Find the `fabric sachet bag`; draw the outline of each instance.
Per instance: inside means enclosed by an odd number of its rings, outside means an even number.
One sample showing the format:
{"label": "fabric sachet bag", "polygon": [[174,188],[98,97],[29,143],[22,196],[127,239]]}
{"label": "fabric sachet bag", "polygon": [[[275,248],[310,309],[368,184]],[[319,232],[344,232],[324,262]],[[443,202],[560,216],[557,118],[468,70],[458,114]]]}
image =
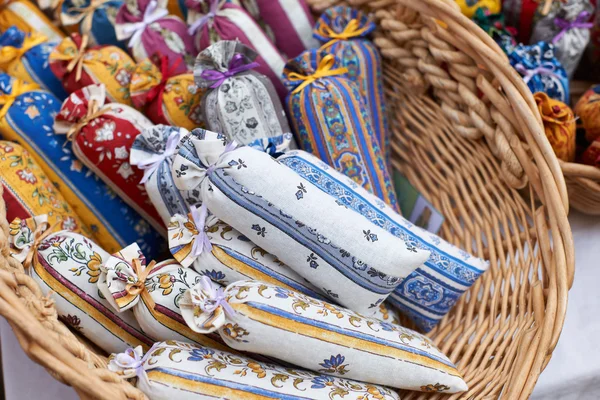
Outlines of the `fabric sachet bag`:
{"label": "fabric sachet bag", "polygon": [[479,10],[483,11],[486,10],[491,13],[500,13],[502,6],[502,0],[454,0],[460,7],[462,13],[469,18],[472,18]]}
{"label": "fabric sachet bag", "polygon": [[8,222],[17,219],[24,220],[37,215],[47,215],[46,219],[53,224],[60,221],[59,229],[64,229],[91,235],[91,231],[84,224],[54,185],[48,178],[26,149],[15,143],[0,140],[0,182],[2,186],[2,195],[6,208],[6,218]]}
{"label": "fabric sachet bag", "polygon": [[70,93],[92,84],[105,84],[108,100],[113,102],[131,105],[129,90],[131,75],[135,67],[133,60],[122,50],[114,46],[100,46],[88,48],[88,36],[80,36],[74,33],[72,36],[64,39],[51,54],[49,58],[50,67],[58,79],[62,81],[65,90]]}
{"label": "fabric sachet bag", "polygon": [[51,92],[61,101],[65,99],[67,95],[60,81],[56,77],[49,67],[48,58],[58,42],[50,42],[44,35],[34,32],[28,34],[13,26],[2,33],[0,37],[0,69],[10,75],[28,82],[36,83],[42,88]]}
{"label": "fabric sachet bag", "polygon": [[305,0],[236,0],[258,23],[263,22],[269,28],[272,33],[276,47],[289,59],[297,56],[307,49],[315,48],[319,46],[318,42],[312,36],[312,30],[315,22],[311,12]]}
{"label": "fabric sachet bag", "polygon": [[[538,9],[540,6],[540,0],[502,0],[502,12],[506,19],[507,24],[516,28],[517,32],[516,38],[519,43],[530,43],[530,38],[535,25],[534,18]],[[546,4],[543,1],[542,4]]]}
{"label": "fabric sachet bag", "polygon": [[28,0],[5,0],[0,7],[0,31],[8,30],[11,26],[15,26],[20,30],[27,33],[31,33],[36,32],[45,36],[51,41],[61,41],[65,36],[63,32],[34,4]]}
{"label": "fabric sachet bag", "polygon": [[6,139],[18,142],[26,148],[48,177],[51,182],[58,184],[61,193],[84,223],[94,232],[100,246],[110,252],[115,252],[132,242],[138,242],[146,254],[154,256],[160,251],[163,240],[138,213],[126,204],[107,186],[90,172],[66,147],[66,136],[56,135],[53,126],[55,117],[61,109],[61,103],[55,96],[38,88],[33,84],[28,84],[4,74],[0,74],[0,103],[5,103],[0,110],[0,136]]}
{"label": "fabric sachet bag", "polygon": [[[319,373],[410,390],[422,390],[432,383],[438,383],[446,394],[467,391],[467,386],[457,369],[447,357],[438,350],[430,339],[418,333],[402,327],[362,316],[350,310],[279,287],[256,281],[240,281],[223,288],[215,286],[208,278],[203,277],[199,284],[185,293],[182,302],[182,314],[189,326],[199,333],[218,333],[227,345],[237,350],[251,352],[278,359]],[[280,346],[276,343],[293,343],[293,346]]]}
{"label": "fabric sachet bag", "polygon": [[258,55],[255,61],[259,64],[256,68],[257,72],[268,77],[272,82],[281,98],[285,96],[287,92],[281,81],[281,74],[285,65],[285,60],[273,43],[248,13],[240,7],[222,0],[187,0],[189,32],[195,37],[197,49],[201,51],[220,40],[230,40],[237,41],[255,50]]}
{"label": "fabric sachet bag", "polygon": [[506,26],[504,13],[491,13],[482,9],[478,9],[473,16],[473,21],[489,35],[502,49],[506,53],[510,52],[517,43],[515,39],[516,32],[514,28]]}
{"label": "fabric sachet bag", "polygon": [[384,153],[373,128],[373,121],[359,86],[347,77],[347,68],[339,68],[334,56],[315,50],[304,53],[287,64],[285,71],[286,83],[291,91],[286,100],[286,106],[293,130],[301,148],[317,156],[370,191],[397,210],[398,205]]}
{"label": "fabric sachet bag", "polygon": [[581,155],[580,162],[587,165],[595,166],[600,168],[600,139],[595,139],[585,150]]}
{"label": "fabric sachet bag", "polygon": [[218,335],[213,335],[218,341],[192,331],[186,324],[181,315],[180,303],[185,292],[200,282],[202,276],[190,269],[184,268],[172,259],[157,263],[153,261],[146,264],[146,260],[137,243],[132,245],[107,258],[100,267],[101,274],[98,283],[98,288],[114,309],[120,314],[132,311],[143,332],[154,340],[176,340],[191,341],[214,348],[225,350],[228,348],[222,344]]}
{"label": "fabric sachet bag", "polygon": [[473,256],[429,232],[416,226],[352,181],[307,152],[298,150],[287,152],[279,157],[278,161],[287,166],[316,187],[332,196],[342,205],[359,213],[373,223],[401,239],[414,248],[430,252],[429,259],[404,279],[386,301],[395,306],[413,321],[420,330],[427,332],[434,328],[437,324],[451,309],[459,299],[489,267],[489,263]]}
{"label": "fabric sachet bag", "polygon": [[189,134],[187,130],[170,126],[159,125],[142,130],[133,143],[130,153],[130,163],[143,171],[143,177],[140,182],[144,186],[149,198],[160,216],[164,226],[168,226],[174,214],[188,214],[190,206],[200,203],[199,192],[180,192],[175,185],[172,173],[173,159],[178,150],[178,145],[181,139]]}
{"label": "fabric sachet bag", "polygon": [[257,53],[248,47],[235,41],[221,41],[214,44],[200,53],[197,58],[194,74],[197,85],[206,90],[202,103],[202,108],[208,129],[227,135],[228,139],[242,144],[246,144],[258,138],[277,136],[290,131],[283,108],[272,83],[267,78],[256,71],[259,64],[254,61],[257,57]]}
{"label": "fabric sachet bag", "polygon": [[568,0],[563,2],[555,2],[550,12],[536,23],[530,41],[534,43],[541,41],[553,43],[556,57],[565,69],[569,78],[573,76],[588,44],[590,40],[590,29],[594,26],[590,21],[594,8],[589,0]]}
{"label": "fabric sachet bag", "polygon": [[88,36],[90,45],[94,46],[99,45],[109,45],[121,47],[122,49],[126,48],[125,43],[117,38],[115,27],[117,14],[120,8],[124,4],[124,0],[63,0],[61,6],[59,19],[62,26],[68,31],[73,33],[76,32],[83,36]]}
{"label": "fabric sachet bag", "polygon": [[143,129],[152,127],[151,122],[139,112],[126,105],[114,103],[106,103],[106,94],[104,85],[91,85],[71,94],[63,104],[54,124],[54,129],[57,134],[65,134],[72,145],[75,156],[101,179],[128,204],[133,208],[160,233],[166,231],[161,218],[149,199],[144,187],[139,184],[143,177],[143,172],[130,164],[130,152],[135,139]]}
{"label": "fabric sachet bag", "polygon": [[356,214],[265,153],[249,147],[235,148],[235,144],[227,144],[224,135],[198,129],[193,131],[180,142],[180,150],[174,160],[173,169],[175,183],[179,190],[198,190],[202,205],[216,217],[236,229],[266,251],[272,254],[337,302],[360,313],[370,314],[396,287],[401,279],[409,274],[429,257],[429,252],[416,249],[363,218],[357,218]]}
{"label": "fabric sachet bag", "polygon": [[169,14],[176,16],[180,18],[184,21],[187,21],[187,7],[185,4],[185,0],[167,0],[167,8],[169,12]]}
{"label": "fabric sachet bag", "polygon": [[[379,50],[369,38],[376,28],[374,16],[346,6],[338,6],[327,9],[321,16],[315,26],[314,35],[322,44],[321,50],[336,57],[338,67],[347,68],[347,73],[342,75],[358,85],[363,95],[371,115],[371,126],[378,141],[379,147],[389,162],[390,154],[390,139],[387,121],[383,83],[382,62]],[[308,60],[305,55],[304,62],[304,67],[309,67]],[[335,124],[333,115],[330,124]],[[289,99],[298,101],[299,97]],[[296,89],[296,85],[291,85],[292,89]]]}
{"label": "fabric sachet bag", "polygon": [[190,73],[175,75],[173,68],[169,68],[167,58],[163,56],[157,61],[160,68],[149,59],[145,60],[138,64],[132,74],[130,88],[131,101],[136,108],[145,111],[145,115],[154,123],[177,126],[190,130],[200,127],[204,127],[204,118],[202,112],[201,103],[204,90],[199,88],[194,81],[194,75]]}
{"label": "fabric sachet bag", "polygon": [[585,130],[585,135],[588,142],[593,142],[596,138],[600,137],[600,85],[594,85],[588,89],[579,100],[575,106],[574,109],[575,114],[579,117],[582,124]]}
{"label": "fabric sachet bag", "polygon": [[[227,285],[240,280],[252,279],[272,284],[317,298],[324,299],[322,292],[276,258],[259,247],[242,234],[213,216],[203,217],[202,212],[207,212],[192,205],[191,212],[187,215],[175,214],[171,220],[168,233],[169,245],[173,257],[185,267],[191,266],[199,273],[222,285]],[[204,251],[202,240],[208,240],[206,251]],[[203,223],[205,235],[200,235]]]}
{"label": "fabric sachet bag", "polygon": [[22,263],[26,269],[30,267],[30,274],[39,285],[44,295],[51,295],[60,319],[67,325],[107,352],[118,352],[130,346],[142,346],[147,349],[151,347],[153,342],[142,332],[131,311],[117,314],[112,311],[109,302],[102,296],[97,287],[100,276],[100,266],[107,261],[110,255],[89,239],[76,233],[59,229],[56,225],[48,225],[46,216],[40,216],[26,220],[15,220],[11,225],[9,238],[12,256]]}
{"label": "fabric sachet bag", "polygon": [[543,121],[545,133],[557,157],[562,160],[568,162],[572,162],[575,160],[576,148],[576,118],[569,106],[559,101],[552,99],[544,92],[539,92],[534,94],[534,98]]}
{"label": "fabric sachet bag", "polygon": [[229,352],[198,345],[174,341],[168,341],[156,344],[144,355],[143,348],[129,349],[123,353],[111,355],[109,362],[108,369],[127,378],[138,377],[136,387],[153,400],[198,400],[222,398],[233,400],[260,400],[275,399],[298,400],[330,400],[341,396],[345,399],[384,400],[399,400],[399,395],[389,388],[311,372],[296,368],[283,367],[272,363],[267,363]]}
{"label": "fabric sachet bag", "polygon": [[569,103],[570,96],[569,87],[569,80],[566,72],[562,65],[556,58],[551,44],[544,42],[540,42],[530,45],[526,45],[520,44],[514,47],[508,54],[509,60],[511,64],[521,75],[528,86],[532,93],[541,92],[546,92],[552,98],[560,101],[564,103]]}
{"label": "fabric sachet bag", "polygon": [[166,7],[166,0],[125,0],[116,17],[116,35],[119,40],[128,40],[128,45],[135,61],[140,62],[158,53],[168,59],[168,68],[173,70],[174,74],[181,74],[191,70],[197,53],[192,36],[188,32],[188,28],[185,22],[178,17],[170,15]]}

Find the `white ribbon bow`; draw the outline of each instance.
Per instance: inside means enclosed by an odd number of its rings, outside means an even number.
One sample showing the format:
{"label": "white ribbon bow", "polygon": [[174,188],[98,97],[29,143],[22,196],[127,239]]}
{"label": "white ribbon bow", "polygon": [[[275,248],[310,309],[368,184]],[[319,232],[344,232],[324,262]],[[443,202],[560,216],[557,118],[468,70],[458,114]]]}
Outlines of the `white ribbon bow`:
{"label": "white ribbon bow", "polygon": [[137,166],[140,169],[144,170],[144,175],[140,182],[142,184],[146,183],[150,178],[152,174],[156,172],[162,162],[166,159],[174,155],[181,137],[181,132],[177,131],[175,134],[170,135],[165,146],[165,150],[161,154],[156,154],[152,156],[146,160],[140,162]]}
{"label": "white ribbon bow", "polygon": [[147,26],[165,17],[169,14],[167,9],[162,8],[158,8],[158,4],[156,0],[152,0],[148,5],[145,10],[142,21],[125,25],[121,30],[123,35],[118,39],[120,40],[131,37],[127,47],[133,47],[140,43],[142,35]]}

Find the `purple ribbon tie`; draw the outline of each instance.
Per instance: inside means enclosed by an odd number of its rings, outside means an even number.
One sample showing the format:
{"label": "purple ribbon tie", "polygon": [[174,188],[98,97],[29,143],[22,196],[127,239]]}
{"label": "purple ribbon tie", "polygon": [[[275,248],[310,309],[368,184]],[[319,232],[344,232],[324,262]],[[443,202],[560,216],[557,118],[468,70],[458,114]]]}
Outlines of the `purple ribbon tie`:
{"label": "purple ribbon tie", "polygon": [[195,205],[190,208],[192,218],[197,230],[198,230],[198,234],[195,236],[195,240],[192,246],[192,253],[194,257],[198,257],[205,251],[209,252],[212,251],[212,245],[208,236],[205,230],[206,220],[208,216],[208,211],[206,205],[203,203],[199,210]]}
{"label": "purple ribbon tie", "polygon": [[223,72],[215,70],[205,70],[201,73],[200,78],[209,81],[215,81],[210,87],[214,89],[219,87],[223,84],[225,80],[242,72],[258,67],[260,64],[256,62],[246,63],[245,57],[241,54],[237,53],[231,60],[227,71]]}
{"label": "purple ribbon tie", "polygon": [[561,29],[559,33],[553,38],[552,43],[554,44],[560,40],[566,33],[568,31],[575,28],[582,29],[589,29],[593,28],[594,24],[586,21],[588,21],[590,17],[590,13],[586,11],[582,11],[577,17],[574,21],[569,21],[558,17],[554,19],[554,25]]}
{"label": "purple ribbon tie", "polygon": [[209,313],[213,313],[218,307],[222,307],[225,313],[230,317],[236,314],[235,312],[228,302],[222,287],[216,287],[211,280],[207,276],[203,276],[200,282],[201,287],[203,292],[209,296],[208,301],[203,304],[203,307],[200,307],[204,312]]}
{"label": "purple ribbon tie", "polygon": [[519,63],[515,65],[515,69],[523,76],[523,79],[526,84],[537,74],[544,75],[548,75],[553,76],[559,79],[562,77],[555,72],[555,65],[549,65],[549,67],[542,66],[535,68],[531,69],[527,69],[524,65]]}
{"label": "purple ribbon tie", "polygon": [[219,10],[219,6],[221,5],[221,0],[212,0],[210,3],[210,7],[209,12],[198,19],[189,26],[188,33],[191,35],[193,35],[207,23],[214,18]]}

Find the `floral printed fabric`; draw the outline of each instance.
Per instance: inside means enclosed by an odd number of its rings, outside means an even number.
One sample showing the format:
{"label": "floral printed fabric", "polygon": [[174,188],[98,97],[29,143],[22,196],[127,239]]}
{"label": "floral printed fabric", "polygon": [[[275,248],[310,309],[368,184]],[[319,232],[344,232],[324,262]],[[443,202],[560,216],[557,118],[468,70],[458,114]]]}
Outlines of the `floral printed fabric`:
{"label": "floral printed fabric", "polygon": [[527,82],[527,84],[532,93],[541,92],[545,92],[552,98],[560,101],[564,103],[569,103],[570,94],[569,91],[569,80],[566,72],[561,63],[555,58],[552,44],[544,42],[540,42],[532,45],[526,45],[520,44],[514,47],[508,54],[509,60],[511,64],[524,78]]}
{"label": "floral printed fabric", "polygon": [[499,13],[502,8],[502,0],[454,0],[460,7],[463,14],[469,18],[472,18],[478,10],[486,10],[492,13]]}
{"label": "floral printed fabric", "polygon": [[[114,46],[104,46],[88,48],[86,44],[78,34],[73,34],[72,36],[64,39],[51,54],[49,59],[50,67],[56,76],[61,80],[66,91],[70,93],[92,84],[104,84],[107,89],[108,101],[131,105],[129,90],[131,75],[135,67],[133,60],[122,50]],[[76,72],[81,68],[81,73]]]}
{"label": "floral printed fabric", "polygon": [[0,8],[0,31],[8,30],[11,26],[15,26],[20,30],[27,33],[37,32],[45,36],[51,41],[59,41],[63,39],[65,35],[56,25],[52,23],[44,13],[40,11],[38,7],[28,0],[8,0],[3,2]]}
{"label": "floral printed fabric", "polygon": [[318,288],[330,298],[358,312],[369,314],[396,288],[400,280],[424,262],[430,253],[416,249],[363,218],[357,218],[355,213],[265,153],[249,147],[236,148],[231,144],[227,144],[224,135],[197,129],[181,141],[179,153],[174,160],[173,171],[175,183],[180,190],[198,190],[202,205],[218,218],[232,226],[259,246],[279,259]]}
{"label": "floral printed fabric", "polygon": [[[111,256],[99,246],[82,235],[67,231],[59,231],[46,237],[37,248],[27,248],[27,251],[34,251],[31,275],[39,285],[45,295],[52,295],[56,309],[62,321],[107,352],[123,351],[127,346],[142,346],[148,349],[153,341],[144,334],[130,311],[118,314],[112,313],[110,303],[103,298],[97,288],[97,283],[101,274],[100,267]],[[14,250],[17,244],[22,248],[27,245],[32,246],[38,221],[22,221],[11,225],[10,239]]]}
{"label": "floral printed fabric", "polygon": [[152,123],[140,113],[127,105],[112,103],[105,104],[106,96],[104,85],[91,85],[74,93],[64,102],[53,127],[58,134],[66,134],[68,140],[72,141],[73,152],[78,159],[98,176],[160,233],[166,231],[161,219],[140,182],[144,173],[130,164],[130,152],[135,139],[143,129],[152,127]]}
{"label": "floral printed fabric", "polygon": [[13,26],[6,30],[0,37],[0,68],[8,74],[17,78],[30,82],[35,82],[43,88],[51,92],[60,100],[64,100],[67,96],[61,83],[53,73],[49,67],[48,59],[50,54],[56,46],[58,42],[49,42],[45,36],[37,33],[26,33]]}
{"label": "floral printed fabric", "polygon": [[[154,340],[176,340],[191,341],[216,348],[227,349],[221,343],[218,335],[212,335],[217,341],[208,336],[201,335],[192,331],[185,323],[181,315],[180,306],[184,293],[200,281],[201,276],[191,269],[184,268],[174,260],[167,260],[156,264],[146,265],[146,259],[136,243],[105,259],[101,267],[102,272],[98,281],[98,288],[114,309],[120,313],[132,310],[135,317],[144,332]],[[139,265],[133,262],[138,259]],[[151,270],[145,271],[148,266]]]}
{"label": "floral printed fabric", "polygon": [[[240,281],[223,288],[202,281],[184,295],[183,316],[190,327],[200,333],[218,332],[226,344],[237,350],[251,352],[275,358],[316,372],[409,390],[425,390],[429,384],[439,384],[444,392],[453,393],[467,390],[467,386],[456,368],[448,358],[438,350],[429,338],[397,325],[362,316],[352,311],[279,287],[256,281]],[[273,343],[294,343],[294,346],[274,346]]]}
{"label": "floral printed fabric", "polygon": [[227,285],[240,280],[252,279],[273,284],[314,297],[323,299],[323,293],[275,257],[253,243],[250,239],[226,224],[210,216],[205,223],[204,231],[211,244],[211,249],[196,256],[195,249],[196,243],[199,239],[199,229],[192,214],[186,216],[177,214],[173,217],[170,224],[168,233],[170,250],[174,257],[185,267],[191,266],[199,273],[222,285]]}
{"label": "floral printed fabric", "polygon": [[385,204],[352,181],[324,163],[316,157],[302,150],[286,152],[278,161],[287,166],[321,190],[335,198],[343,205],[359,213],[373,223],[405,241],[409,246],[431,252],[429,259],[404,279],[388,299],[389,303],[395,306],[414,321],[418,328],[427,332],[434,328],[441,319],[451,310],[462,294],[472,286],[482,273],[488,269],[488,263],[459,249],[433,234],[412,224]]}
{"label": "floral printed fabric", "polygon": [[531,39],[531,43],[542,41],[550,42],[554,44],[556,57],[561,63],[565,69],[569,77],[572,77],[579,63],[590,40],[590,28],[578,27],[574,27],[564,28],[561,24],[557,23],[557,19],[562,20],[566,24],[577,22],[582,23],[588,22],[594,10],[594,8],[589,0],[570,0],[563,2],[557,2],[547,15],[540,19],[535,25]]}
{"label": "floral printed fabric", "polygon": [[594,85],[589,88],[579,100],[574,108],[575,113],[579,118],[585,130],[585,135],[588,142],[593,142],[596,138],[600,137],[600,85]]}
{"label": "floral printed fabric", "polygon": [[77,32],[82,35],[87,35],[90,39],[90,45],[109,45],[118,46],[124,49],[126,48],[125,43],[118,39],[115,31],[116,17],[120,7],[124,4],[124,0],[63,0],[60,11],[60,21],[62,26],[66,29],[72,32]]}
{"label": "floral printed fabric", "polygon": [[[277,136],[290,131],[283,107],[271,82],[264,76],[250,69],[228,77],[224,74],[231,70],[247,65],[256,59],[257,53],[248,47],[235,41],[220,41],[200,53],[197,59],[194,75],[197,85],[207,90],[202,101],[202,109],[205,116],[208,129],[225,134],[228,138],[242,144],[246,144],[258,138]],[[235,56],[240,60],[240,66],[236,67],[231,66]],[[207,75],[211,76],[215,74],[224,78],[208,79]]]}
{"label": "floral printed fabric", "polygon": [[144,186],[152,203],[162,219],[164,227],[169,224],[172,216],[176,214],[188,214],[190,206],[200,203],[198,191],[179,192],[175,185],[172,173],[173,158],[177,153],[179,141],[190,133],[185,129],[162,125],[144,129],[137,137],[131,148],[130,157],[131,164],[144,170]]}
{"label": "floral printed fabric", "polygon": [[[285,96],[287,92],[281,81],[281,75],[285,65],[285,60],[273,43],[259,26],[245,10],[234,4],[227,3],[221,0],[187,0],[188,12],[188,24],[195,35],[196,45],[200,51],[221,40],[236,40],[258,52],[257,62],[261,65],[256,68],[257,72],[268,77],[272,82],[281,98]],[[216,12],[210,15],[211,10]]]}
{"label": "floral printed fabric", "polygon": [[172,70],[168,68],[166,57],[161,57],[157,64],[162,67],[158,67],[149,59],[145,60],[137,65],[132,75],[130,88],[131,100],[136,108],[145,110],[145,115],[155,123],[177,126],[190,130],[205,126],[201,103],[204,91],[195,84],[193,74],[172,75]]}
{"label": "floral printed fabric", "polygon": [[116,18],[116,29],[117,37],[121,40],[129,40],[128,45],[135,61],[140,62],[158,53],[168,59],[168,67],[175,74],[182,74],[192,69],[197,51],[192,37],[188,32],[187,24],[177,16],[169,15],[166,9],[166,0],[125,0],[124,6],[120,8]]}
{"label": "floral printed fabric", "polygon": [[482,9],[478,9],[473,16],[473,21],[481,28],[489,34],[505,53],[509,53],[512,49],[517,44],[514,36],[516,32],[514,28],[505,26],[505,16],[501,13],[491,13]]}
{"label": "floral printed fabric", "polygon": [[576,120],[573,111],[565,104],[559,101],[549,98],[547,94],[543,92],[534,93],[534,98],[538,106],[544,125],[545,133],[557,157],[563,161],[572,162],[575,160],[576,145]]}
{"label": "floral printed fabric", "polygon": [[[295,134],[301,148],[317,156],[370,191],[397,210],[398,204],[383,151],[373,128],[373,120],[359,86],[344,75],[323,76],[313,83],[308,77],[321,73],[337,69],[337,60],[331,66],[326,61],[333,56],[315,50],[311,50],[289,62],[284,73],[287,78],[286,83],[292,92],[286,100],[287,111]],[[299,76],[307,78],[295,79]]]}
{"label": "floral printed fabric", "polygon": [[335,56],[338,61],[338,66],[344,66],[348,71],[344,76],[356,83],[359,87],[369,108],[373,128],[379,145],[389,166],[390,157],[389,134],[387,123],[387,115],[383,85],[382,61],[378,48],[368,39],[377,27],[373,16],[345,6],[338,6],[327,9],[318,20],[314,30],[314,35],[323,45],[324,51]]}
{"label": "floral printed fabric", "polygon": [[305,50],[318,47],[318,43],[312,36],[312,28],[314,25],[314,20],[311,12],[305,0],[240,0],[241,5],[258,21],[261,21],[270,28],[274,37],[274,43],[283,54],[288,58],[293,58],[297,56]]}
{"label": "floral printed fabric", "polygon": [[[17,144],[5,141],[0,141],[0,181],[3,190],[2,196],[6,205],[7,220],[11,221],[18,218],[22,220],[38,215],[47,215],[47,220],[52,224],[61,221],[60,228],[79,232],[83,231],[91,235],[91,231],[87,228],[39,166],[25,149]],[[13,228],[11,224],[11,233]]]}
{"label": "floral printed fabric", "polygon": [[0,113],[7,109],[6,115],[0,119],[0,133],[3,138],[18,142],[27,149],[52,183],[57,183],[61,193],[87,226],[91,229],[101,246],[108,251],[115,252],[132,242],[138,242],[147,255],[154,255],[161,251],[162,239],[139,214],[126,204],[107,186],[101,181],[78,160],[67,145],[65,135],[56,135],[53,127],[54,119],[60,110],[61,102],[53,95],[40,89],[24,89],[20,81],[5,74],[0,74],[0,96],[6,94],[15,99],[13,103],[4,105]]}
{"label": "floral printed fabric", "polygon": [[111,355],[108,368],[113,371],[130,376],[138,375],[137,387],[153,400],[170,400],[176,398],[190,400],[213,398],[244,399],[328,400],[339,398],[350,400],[399,400],[399,395],[390,389],[380,386],[311,372],[296,368],[283,367],[272,363],[265,363],[243,356],[203,346],[174,341],[156,343],[144,357],[142,349],[130,349],[123,353]]}

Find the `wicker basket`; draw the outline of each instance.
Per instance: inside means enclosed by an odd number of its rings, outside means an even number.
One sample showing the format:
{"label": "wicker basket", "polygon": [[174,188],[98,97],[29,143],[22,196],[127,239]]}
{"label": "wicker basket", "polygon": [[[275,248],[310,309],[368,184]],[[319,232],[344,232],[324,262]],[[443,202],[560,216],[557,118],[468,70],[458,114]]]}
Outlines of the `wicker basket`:
{"label": "wicker basket", "polygon": [[[528,398],[541,372],[549,361],[563,326],[569,289],[573,281],[574,261],[572,237],[567,217],[568,203],[567,191],[561,168],[545,136],[533,97],[519,75],[511,69],[504,54],[486,34],[461,14],[451,0],[353,0],[352,4],[375,12],[380,28],[376,42],[385,57],[385,83],[392,120],[394,165],[447,217],[440,234],[450,242],[491,261],[491,267],[430,335],[458,366],[469,385],[469,391],[451,398]],[[145,398],[143,394],[121,378],[105,369],[107,359],[59,323],[51,298],[43,297],[39,288],[24,272],[22,266],[8,256],[6,215],[3,202],[0,206],[0,312],[9,322],[26,353],[61,381],[70,385],[84,398],[105,399]],[[442,397],[434,394],[406,392],[403,399]],[[336,1],[311,0],[317,13]]]}

